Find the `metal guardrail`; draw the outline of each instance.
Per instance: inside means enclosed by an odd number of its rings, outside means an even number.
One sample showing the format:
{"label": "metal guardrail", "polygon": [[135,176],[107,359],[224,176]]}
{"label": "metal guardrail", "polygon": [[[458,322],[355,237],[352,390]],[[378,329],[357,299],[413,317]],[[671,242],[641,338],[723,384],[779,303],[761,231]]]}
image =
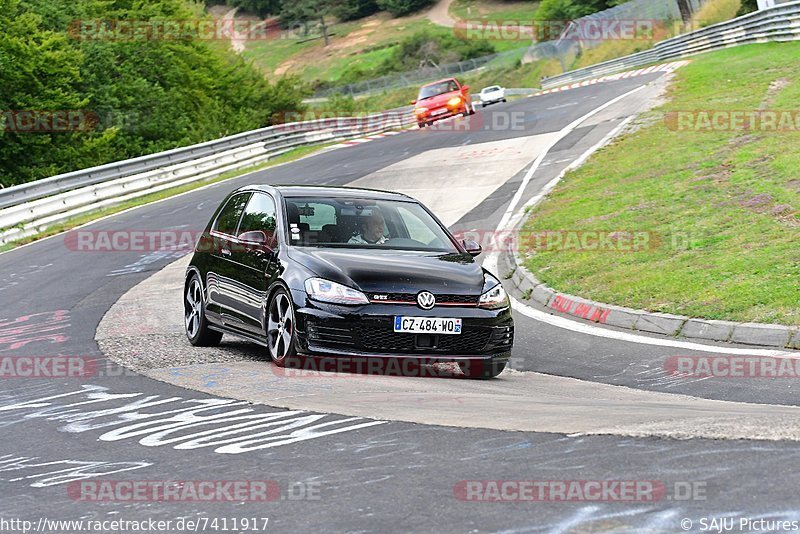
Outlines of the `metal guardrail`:
{"label": "metal guardrail", "polygon": [[724,22],[713,25],[659,42],[651,49],[554,76],[542,82],[542,88],[548,89],[592,78],[616,73],[650,64],[681,58],[701,53],[745,44],[775,41],[787,41],[800,40],[800,1],[792,1],[772,8],[755,12]]}
{"label": "metal guardrail", "polygon": [[212,178],[227,172],[252,166],[287,152],[297,147],[345,140],[409,126],[417,123],[409,106],[363,117],[334,118],[283,124],[243,133],[212,141],[60,175],[0,190],[0,244],[20,239],[39,232],[52,225],[85,212],[120,203],[133,198],[195,181]]}

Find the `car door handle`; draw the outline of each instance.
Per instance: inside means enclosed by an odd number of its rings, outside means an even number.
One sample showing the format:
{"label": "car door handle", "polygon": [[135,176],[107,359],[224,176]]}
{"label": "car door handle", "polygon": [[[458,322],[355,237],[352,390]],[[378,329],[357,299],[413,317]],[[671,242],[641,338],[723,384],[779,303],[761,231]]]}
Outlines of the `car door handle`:
{"label": "car door handle", "polygon": [[221,255],[226,257],[230,257],[231,255],[231,251],[225,248],[221,248],[220,251]]}

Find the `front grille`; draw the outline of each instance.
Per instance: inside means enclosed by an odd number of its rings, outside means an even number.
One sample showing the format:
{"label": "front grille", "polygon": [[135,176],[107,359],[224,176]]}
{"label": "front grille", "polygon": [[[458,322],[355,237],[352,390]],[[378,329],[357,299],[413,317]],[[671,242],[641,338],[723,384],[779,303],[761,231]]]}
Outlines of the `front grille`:
{"label": "front grille", "polygon": [[471,326],[468,322],[464,322],[461,335],[449,335],[397,333],[393,331],[393,322],[391,318],[383,317],[372,317],[354,321],[309,318],[306,323],[306,336],[309,344],[317,347],[379,354],[384,353],[475,355],[510,350],[513,340],[513,326]]}
{"label": "front grille", "polygon": [[[434,353],[475,354],[483,352],[492,336],[492,329],[482,328],[465,328],[460,335],[433,335],[402,333],[395,333],[389,321],[379,325],[357,325],[354,330],[362,347],[366,350],[381,352]],[[420,342],[419,337],[426,337],[430,342],[430,346]]]}
{"label": "front grille", "polygon": [[[448,303],[453,304],[462,304],[466,306],[478,306],[479,295],[440,294],[435,294],[436,302],[438,304]],[[393,302],[398,302],[416,305],[417,301],[417,295],[408,293],[380,293],[380,295],[386,295],[386,299],[374,299],[378,293],[371,294],[372,302],[379,303],[383,300],[387,300]]]}
{"label": "front grille", "polygon": [[325,322],[307,321],[307,334],[309,342],[325,346],[346,348],[356,346],[356,341],[352,334],[351,328],[345,323],[341,321],[327,321]]}

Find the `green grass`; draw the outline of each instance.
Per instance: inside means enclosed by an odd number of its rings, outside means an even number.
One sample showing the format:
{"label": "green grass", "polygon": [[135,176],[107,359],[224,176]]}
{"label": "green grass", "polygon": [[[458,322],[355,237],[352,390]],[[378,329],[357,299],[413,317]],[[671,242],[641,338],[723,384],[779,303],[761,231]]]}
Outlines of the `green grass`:
{"label": "green grass", "polygon": [[[647,231],[662,242],[647,251],[621,253],[589,251],[538,251],[527,257],[526,266],[546,284],[565,292],[613,304],[707,318],[800,325],[800,256],[797,252],[800,239],[800,180],[796,171],[800,166],[800,132],[674,131],[663,119],[625,136],[595,154],[582,168],[568,174],[546,201],[533,211],[523,230]],[[688,66],[678,70],[670,94],[670,102],[650,113],[657,118],[670,111],[701,110],[755,110],[762,106],[777,110],[795,110],[800,99],[800,43],[774,43],[745,46],[699,56]],[[778,90],[768,90],[775,80],[784,80],[785,86]]]}
{"label": "green grass", "polygon": [[[283,65],[284,69],[281,73],[294,74],[307,82],[321,81],[337,82],[350,67],[356,66],[366,69],[376,66],[389,56],[395,47],[402,39],[425,29],[433,34],[451,34],[453,30],[432,24],[426,18],[414,17],[391,19],[385,13],[361,20],[330,25],[332,35],[330,45],[325,47],[322,37],[305,42],[294,38],[254,41],[247,44],[243,55],[269,76]],[[497,43],[499,51],[511,48],[510,43]],[[287,69],[287,62],[291,62]]]}
{"label": "green grass", "polygon": [[106,216],[114,214],[131,208],[147,204],[200,188],[204,186],[237,177],[247,173],[271,167],[296,160],[311,154],[331,145],[329,144],[299,147],[264,163],[243,169],[227,172],[217,177],[187,184],[138,197],[113,206],[85,213],[49,227],[43,232],[15,241],[0,246],[0,253],[77,227]]}

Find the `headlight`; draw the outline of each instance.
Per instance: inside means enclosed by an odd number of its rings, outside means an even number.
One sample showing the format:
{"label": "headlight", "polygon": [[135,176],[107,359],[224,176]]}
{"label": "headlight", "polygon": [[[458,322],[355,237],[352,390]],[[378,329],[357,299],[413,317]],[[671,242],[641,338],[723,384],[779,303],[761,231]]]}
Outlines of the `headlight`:
{"label": "headlight", "polygon": [[319,278],[312,278],[305,281],[305,289],[311,299],[324,302],[347,305],[358,305],[369,304],[369,300],[362,292],[334,282]]}
{"label": "headlight", "polygon": [[482,294],[479,300],[479,307],[489,309],[498,309],[507,307],[510,305],[508,297],[501,283],[497,282],[492,288]]}
{"label": "headlight", "polygon": [[428,112],[428,108],[422,107],[415,109],[415,114],[420,115],[424,114]]}
{"label": "headlight", "polygon": [[448,106],[452,107],[456,107],[460,105],[462,101],[463,100],[459,97],[455,97],[448,100]]}

